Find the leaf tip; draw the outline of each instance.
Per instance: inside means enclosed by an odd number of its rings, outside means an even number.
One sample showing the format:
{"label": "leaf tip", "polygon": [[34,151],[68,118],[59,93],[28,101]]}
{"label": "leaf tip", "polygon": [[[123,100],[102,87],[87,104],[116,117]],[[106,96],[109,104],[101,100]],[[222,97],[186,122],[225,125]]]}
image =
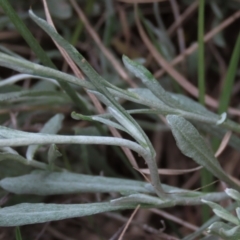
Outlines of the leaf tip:
{"label": "leaf tip", "polygon": [[72,112],[71,115],[72,118],[76,120],[81,120],[92,121],[92,118],[88,116],[83,115],[75,112]]}
{"label": "leaf tip", "polygon": [[220,119],[216,122],[216,125],[220,125],[225,121],[227,117],[227,113],[225,112],[220,115]]}

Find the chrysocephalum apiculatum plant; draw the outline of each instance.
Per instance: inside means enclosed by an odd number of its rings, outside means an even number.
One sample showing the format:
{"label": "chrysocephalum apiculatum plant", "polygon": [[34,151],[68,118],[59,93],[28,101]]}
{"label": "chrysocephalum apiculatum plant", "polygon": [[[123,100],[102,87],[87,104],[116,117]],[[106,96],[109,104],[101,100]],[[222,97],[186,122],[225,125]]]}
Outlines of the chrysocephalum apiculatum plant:
{"label": "chrysocephalum apiculatum plant", "polygon": [[[0,102],[22,101],[27,100],[25,104],[30,100],[36,99],[40,101],[44,97],[49,98],[59,103],[74,100],[81,104],[86,104],[69,84],[86,89],[92,93],[106,106],[107,110],[105,114],[87,116],[74,111],[71,115],[75,120],[95,121],[128,133],[135,140],[130,140],[114,137],[83,135],[61,135],[57,133],[61,130],[64,118],[64,114],[57,114],[48,120],[39,133],[31,133],[0,126],[0,161],[13,161],[36,169],[32,172],[27,171],[19,176],[10,177],[6,176],[0,180],[0,187],[8,192],[22,195],[27,194],[46,196],[60,194],[89,193],[119,193],[107,201],[82,204],[23,203],[0,208],[0,226],[19,226],[97,214],[103,212],[132,209],[139,205],[145,208],[165,208],[180,205],[199,205],[205,203],[212,208],[216,215],[228,221],[227,223],[216,222],[210,225],[208,233],[217,235],[225,239],[239,239],[239,208],[236,209],[237,218],[215,203],[230,197],[240,202],[239,194],[240,187],[227,175],[198,131],[197,128],[221,139],[228,130],[240,132],[240,125],[228,119],[224,113],[220,116],[208,110],[198,103],[184,96],[166,92],[149,71],[143,66],[137,62],[130,60],[127,56],[123,56],[123,63],[130,73],[140,79],[146,87],[126,90],[114,86],[98,74],[78,51],[55,31],[47,22],[36,16],[30,9],[29,13],[30,18],[67,52],[72,59],[85,75],[86,79],[82,81],[72,75],[61,72],[49,66],[44,66],[10,54],[0,52],[0,65],[21,72],[12,78],[1,81],[0,88],[28,77],[37,78],[58,87],[60,86],[66,91],[60,93],[54,88],[49,91],[36,89],[32,90],[18,90],[0,94]],[[205,168],[218,179],[228,184],[233,189],[228,189],[224,192],[216,192],[204,193],[197,191],[190,191],[162,184],[158,174],[154,148],[143,130],[132,115],[137,113],[163,115],[166,119],[180,150],[186,155]],[[126,147],[134,151],[145,160],[150,171],[151,182],[138,181],[116,178],[78,174],[57,166],[56,160],[61,154],[56,145],[60,144],[70,145],[75,144],[101,144]],[[146,106],[146,108],[127,110],[123,108],[117,99],[123,99]],[[37,158],[38,149],[44,145],[48,146],[46,162],[41,162]],[[27,146],[26,158],[12,147]],[[240,140],[236,135],[228,143],[235,148],[239,146]],[[198,231],[199,236],[206,227]],[[3,8],[5,3],[0,0],[0,4]],[[30,39],[26,33],[25,38]],[[20,230],[16,228],[19,236]]]}
{"label": "chrysocephalum apiculatum plant", "polygon": [[225,191],[227,195],[231,198],[236,201],[236,206],[235,210],[236,216],[235,216],[229,211],[224,208],[218,204],[210,201],[202,200],[202,202],[206,204],[212,209],[216,216],[225,221],[226,222],[218,221],[217,221],[212,224],[208,227],[208,232],[211,234],[216,235],[220,237],[225,240],[235,240],[240,239],[240,193],[237,191],[233,189],[226,189]]}

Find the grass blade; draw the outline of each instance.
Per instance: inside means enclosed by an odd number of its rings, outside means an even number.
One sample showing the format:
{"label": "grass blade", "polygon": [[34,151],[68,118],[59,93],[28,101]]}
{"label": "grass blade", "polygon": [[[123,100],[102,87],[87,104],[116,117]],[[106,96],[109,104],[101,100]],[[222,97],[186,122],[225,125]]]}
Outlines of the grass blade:
{"label": "grass blade", "polygon": [[22,240],[20,229],[21,228],[17,227],[15,229],[15,236],[16,240]]}
{"label": "grass blade", "polygon": [[219,103],[219,107],[218,111],[219,113],[226,112],[229,105],[231,94],[235,76],[236,76],[238,64],[240,56],[240,33],[239,33],[232,55],[230,62],[225,80],[223,85],[223,89],[220,98]]}

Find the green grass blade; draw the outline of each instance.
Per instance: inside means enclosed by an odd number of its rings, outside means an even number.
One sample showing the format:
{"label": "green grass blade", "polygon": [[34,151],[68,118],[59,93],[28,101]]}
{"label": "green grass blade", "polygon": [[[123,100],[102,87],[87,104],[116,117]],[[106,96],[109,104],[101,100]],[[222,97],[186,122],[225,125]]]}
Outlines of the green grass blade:
{"label": "green grass blade", "polygon": [[226,112],[229,105],[232,89],[235,77],[237,72],[238,64],[240,56],[240,33],[239,33],[231,58],[226,76],[223,86],[223,89],[220,98],[219,103],[219,107],[218,112],[221,113]]}
{"label": "green grass blade", "polygon": [[15,229],[15,236],[16,240],[22,240],[21,231],[20,233],[20,229],[21,228],[17,227]]}
{"label": "green grass blade", "polygon": [[199,45],[198,52],[198,79],[199,97],[199,102],[204,105],[205,103],[205,70],[204,51],[204,16],[205,0],[200,0],[199,6],[198,21],[198,47]]}
{"label": "green grass blade", "polygon": [[[198,54],[198,84],[199,94],[198,98],[200,103],[203,105],[205,104],[205,72],[204,47],[204,16],[205,4],[205,0],[200,0],[199,4],[198,19],[198,47],[199,45]],[[207,185],[213,181],[213,177],[211,173],[205,169],[201,169],[201,183],[202,187]],[[204,206],[203,207],[203,219],[204,223],[209,217],[210,213],[209,209]],[[204,191],[209,191],[209,188],[204,188]]]}

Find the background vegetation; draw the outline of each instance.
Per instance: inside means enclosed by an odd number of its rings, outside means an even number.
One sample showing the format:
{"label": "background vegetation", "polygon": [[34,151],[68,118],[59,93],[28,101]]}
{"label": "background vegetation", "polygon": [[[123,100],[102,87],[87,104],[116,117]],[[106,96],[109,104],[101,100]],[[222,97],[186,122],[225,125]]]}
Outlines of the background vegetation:
{"label": "background vegetation", "polygon": [[[225,208],[236,209],[228,196],[238,201],[240,196],[233,190],[224,191],[227,186],[239,191],[239,133],[240,127],[237,123],[240,115],[239,107],[240,73],[239,63],[240,49],[240,2],[236,0],[194,1],[190,0],[148,1],[133,0],[115,1],[108,0],[100,1],[48,0],[46,5],[41,1],[0,1],[0,52],[1,79],[0,84],[0,151],[0,227],[0,239],[195,239],[207,239],[207,228],[220,218],[213,217],[212,207],[215,214],[228,221],[220,226],[226,230],[232,230],[232,234],[220,236],[224,239],[239,239],[239,209],[235,218],[217,205],[206,201],[216,201]],[[217,239],[219,225],[213,227],[209,239]],[[60,36],[42,19],[46,19],[51,25],[51,17]],[[68,43],[74,46],[82,55],[78,54]],[[200,199],[205,199],[204,207]],[[160,175],[161,183],[158,178],[157,171]],[[29,218],[28,212],[33,213]]]}

